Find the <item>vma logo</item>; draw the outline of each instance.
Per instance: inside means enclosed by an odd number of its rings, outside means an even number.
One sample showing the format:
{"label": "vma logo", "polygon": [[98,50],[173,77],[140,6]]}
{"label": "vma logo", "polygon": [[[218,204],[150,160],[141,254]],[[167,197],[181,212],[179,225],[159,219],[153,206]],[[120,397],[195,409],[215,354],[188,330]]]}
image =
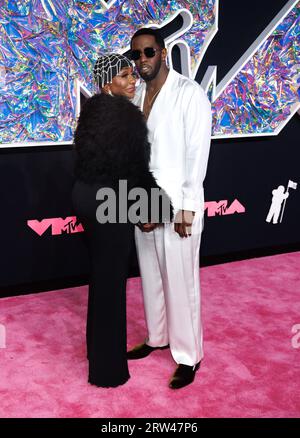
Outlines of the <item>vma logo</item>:
{"label": "vma logo", "polygon": [[27,225],[35,232],[41,237],[48,229],[51,229],[51,235],[71,234],[85,231],[84,230],[82,224],[78,223],[77,216],[69,216],[64,219],[62,218],[51,218],[40,220],[42,221],[36,220],[28,220]]}
{"label": "vma logo", "polygon": [[237,213],[245,213],[245,208],[236,198],[229,206],[228,204],[228,200],[215,201],[211,201],[205,202],[205,211],[207,212],[207,216],[209,217],[216,216],[231,215]]}

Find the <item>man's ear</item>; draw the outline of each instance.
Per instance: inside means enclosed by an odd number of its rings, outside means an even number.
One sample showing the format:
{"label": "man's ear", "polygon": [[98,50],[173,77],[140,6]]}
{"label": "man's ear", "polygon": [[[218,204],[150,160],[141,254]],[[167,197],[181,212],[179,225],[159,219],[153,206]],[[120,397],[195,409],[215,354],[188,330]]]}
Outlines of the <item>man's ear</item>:
{"label": "man's ear", "polygon": [[166,61],[167,55],[167,50],[168,49],[164,48],[162,50],[162,60],[165,61]]}

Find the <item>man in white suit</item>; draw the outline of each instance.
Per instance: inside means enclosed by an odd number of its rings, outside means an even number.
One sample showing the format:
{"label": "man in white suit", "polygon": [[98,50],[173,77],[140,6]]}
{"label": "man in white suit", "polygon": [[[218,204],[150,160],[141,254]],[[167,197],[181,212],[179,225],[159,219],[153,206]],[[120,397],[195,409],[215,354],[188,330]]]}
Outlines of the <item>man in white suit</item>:
{"label": "man in white suit", "polygon": [[175,222],[157,226],[153,224],[146,224],[140,229],[136,228],[136,245],[142,281],[148,336],[146,341],[128,352],[128,359],[139,359],[147,356],[156,349],[170,348],[173,358],[178,365],[169,383],[169,388],[176,389],[188,385],[193,381],[203,356],[200,298],[199,257],[200,242],[204,212],[203,181],[205,177],[210,147],[211,131],[211,112],[209,100],[203,90],[196,82],[168,69],[166,62],[167,54],[164,43],[159,31],[152,29],[141,29],[134,34],[131,43],[131,57],[135,62],[138,72],[144,81],[137,90],[134,103],[140,107],[147,120],[151,150],[150,168],[159,185],[167,192],[173,203],[175,214]]}

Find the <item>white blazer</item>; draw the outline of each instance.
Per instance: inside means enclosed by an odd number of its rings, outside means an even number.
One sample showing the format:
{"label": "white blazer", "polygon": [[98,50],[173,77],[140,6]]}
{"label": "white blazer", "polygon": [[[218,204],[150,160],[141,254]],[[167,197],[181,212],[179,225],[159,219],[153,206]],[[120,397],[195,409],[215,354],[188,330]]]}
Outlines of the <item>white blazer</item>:
{"label": "white blazer", "polygon": [[[152,107],[147,124],[149,131],[149,141],[151,145],[151,153],[150,168],[159,185],[168,193],[175,209],[179,209],[195,211],[204,210],[203,182],[206,172],[210,146],[211,134],[211,110],[210,103],[203,89],[194,81],[185,77],[174,70],[170,70],[166,80]],[[137,89],[133,102],[142,109],[145,97],[146,85],[143,81]]]}

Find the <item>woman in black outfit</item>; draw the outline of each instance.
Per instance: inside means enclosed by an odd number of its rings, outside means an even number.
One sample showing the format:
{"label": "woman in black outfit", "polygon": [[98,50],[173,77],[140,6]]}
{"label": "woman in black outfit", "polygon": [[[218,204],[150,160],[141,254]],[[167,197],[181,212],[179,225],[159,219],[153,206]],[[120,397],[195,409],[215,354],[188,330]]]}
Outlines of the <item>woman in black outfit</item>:
{"label": "woman in black outfit", "polygon": [[96,193],[100,188],[107,187],[114,189],[119,207],[118,192],[119,180],[127,180],[128,190],[135,187],[143,187],[149,195],[152,188],[158,188],[155,180],[149,170],[150,146],[147,140],[147,128],[142,114],[139,109],[130,102],[135,93],[135,80],[131,63],[125,56],[112,54],[98,59],[94,69],[94,74],[101,91],[86,101],[80,115],[75,135],[76,167],[76,180],[72,195],[74,207],[84,229],[90,257],[91,268],[90,277],[87,322],[87,352],[89,363],[89,383],[103,387],[114,387],[125,383],[129,378],[126,351],[126,284],[131,250],[134,243],[134,223],[119,223],[117,210],[117,223],[99,223],[95,215],[100,203],[96,198]]}

